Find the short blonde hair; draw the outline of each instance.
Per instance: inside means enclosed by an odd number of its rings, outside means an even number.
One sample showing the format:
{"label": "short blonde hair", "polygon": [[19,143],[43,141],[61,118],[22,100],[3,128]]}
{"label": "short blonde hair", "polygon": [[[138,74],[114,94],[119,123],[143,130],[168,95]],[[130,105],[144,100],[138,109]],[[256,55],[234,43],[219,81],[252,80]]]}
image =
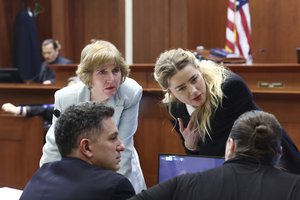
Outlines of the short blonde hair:
{"label": "short blonde hair", "polygon": [[130,72],[129,64],[128,66],[125,62],[125,61],[120,52],[113,44],[107,41],[101,40],[93,40],[92,42],[85,46],[81,53],[81,58],[80,63],[78,66],[76,73],[82,82],[88,86],[91,87],[92,77],[93,72],[98,69],[101,66],[108,63],[113,62],[120,68],[121,74],[121,80],[123,83],[128,76]]}

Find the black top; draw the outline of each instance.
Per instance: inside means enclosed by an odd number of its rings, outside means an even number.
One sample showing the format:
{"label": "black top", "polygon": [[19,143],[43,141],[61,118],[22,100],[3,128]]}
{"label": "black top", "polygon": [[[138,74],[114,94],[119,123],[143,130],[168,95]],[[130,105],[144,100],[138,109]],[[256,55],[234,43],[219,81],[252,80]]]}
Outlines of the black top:
{"label": "black top", "polygon": [[193,200],[212,200],[216,199],[229,200],[300,200],[300,176],[295,174],[287,173],[267,165],[260,164],[252,158],[240,157],[226,161],[221,167],[216,168],[200,173],[185,174],[174,178],[161,184],[155,186],[134,196],[130,200],[166,199],[171,200],[180,200],[184,199]]}
{"label": "black top", "polygon": [[41,84],[42,83],[47,80],[50,80],[52,84],[55,83],[55,74],[53,70],[48,67],[48,64],[69,64],[73,61],[69,61],[71,60],[65,58],[60,55],[58,55],[56,59],[53,62],[49,63],[46,61],[43,62],[41,68],[41,69],[38,80]]}
{"label": "black top", "polygon": [[[224,156],[226,143],[228,137],[234,122],[241,114],[251,110],[261,110],[254,101],[252,93],[243,80],[235,73],[231,73],[231,74],[222,85],[222,89],[224,94],[222,105],[218,107],[215,113],[210,119],[211,125],[211,132],[212,140],[207,135],[206,142],[198,141],[199,151],[194,152],[189,150],[184,147],[184,140],[179,130],[179,125],[173,119],[171,124],[175,125],[176,132],[180,135],[183,145],[187,154],[198,154],[216,156]],[[283,137],[282,142],[283,150],[283,154],[281,158],[281,163],[283,167],[292,172],[300,174],[300,155],[297,148],[284,130],[283,131]],[[190,117],[185,104],[176,102],[172,104],[171,114],[177,119],[178,117],[182,118],[185,126],[189,123]]]}
{"label": "black top", "polygon": [[21,200],[72,200],[76,199],[99,200],[99,199],[106,200],[124,200],[135,194],[133,187],[127,178],[122,175],[112,171],[99,168],[93,165],[91,165],[82,160],[74,158],[64,158],[60,161],[58,161],[44,164],[34,175],[25,187],[20,199]]}

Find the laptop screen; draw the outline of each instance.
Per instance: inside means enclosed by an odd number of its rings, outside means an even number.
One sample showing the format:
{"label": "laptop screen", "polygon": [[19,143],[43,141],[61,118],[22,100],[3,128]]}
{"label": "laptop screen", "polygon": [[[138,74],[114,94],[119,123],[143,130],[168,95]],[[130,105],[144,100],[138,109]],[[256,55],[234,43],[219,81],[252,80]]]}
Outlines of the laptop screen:
{"label": "laptop screen", "polygon": [[164,182],[165,181],[169,179],[182,174],[187,173],[201,172],[209,169],[217,167],[223,164],[224,160],[224,158],[218,157],[212,157],[196,155],[188,155],[166,154],[159,154],[159,159],[158,164],[159,162],[158,171],[158,183]]}

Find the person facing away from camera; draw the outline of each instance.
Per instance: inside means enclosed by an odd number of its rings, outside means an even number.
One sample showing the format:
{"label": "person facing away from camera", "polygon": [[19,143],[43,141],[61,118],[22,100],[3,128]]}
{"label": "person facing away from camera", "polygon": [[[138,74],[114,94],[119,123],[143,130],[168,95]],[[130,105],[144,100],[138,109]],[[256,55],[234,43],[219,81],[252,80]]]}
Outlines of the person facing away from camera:
{"label": "person facing away from camera", "polygon": [[44,61],[41,66],[41,70],[39,75],[38,78],[38,82],[42,83],[43,84],[54,84],[56,80],[54,71],[47,65],[52,64],[68,64],[72,63],[72,61],[60,55],[59,50],[60,52],[61,46],[59,42],[59,41],[52,39],[45,39],[41,45],[43,58],[44,58]]}
{"label": "person facing away from camera", "polygon": [[241,115],[234,123],[226,143],[225,158],[225,163],[221,166],[204,172],[185,174],[174,178],[155,186],[132,197],[130,200],[155,200],[166,199],[179,200],[183,199],[194,200],[209,200],[213,199],[232,200],[296,200],[300,199],[300,176],[280,170],[275,167],[280,158],[282,151],[281,143],[282,129],[278,121],[272,114],[257,110],[255,111],[249,111]]}
{"label": "person facing away from camera", "polygon": [[[122,158],[118,172],[128,178],[137,192],[146,188],[144,177],[141,169],[138,155],[134,146],[134,135],[137,129],[138,121],[139,104],[142,96],[142,87],[134,80],[128,77],[130,70],[129,65],[125,61],[120,52],[112,43],[102,40],[94,40],[83,48],[81,55],[81,59],[76,72],[77,75],[81,81],[78,83],[61,89],[56,92],[54,96],[54,109],[61,112],[71,105],[75,105],[81,102],[91,101],[96,102],[103,102],[105,105],[113,107],[115,110],[113,117],[115,123],[119,131],[120,138],[124,144],[125,149],[121,154]],[[48,130],[46,136],[46,142],[43,147],[43,153],[40,162],[40,166],[48,162],[58,161],[61,157],[55,142],[54,128],[56,120],[56,116],[53,116],[52,124]]]}
{"label": "person facing away from camera", "polygon": [[[225,147],[228,136],[235,120],[242,114],[251,110],[261,110],[254,101],[252,93],[245,83],[239,76],[228,69],[211,61],[198,61],[193,53],[179,48],[169,50],[161,54],[157,60],[155,65],[154,74],[155,79],[159,84],[165,93],[165,97],[163,101],[169,109],[170,114],[173,118],[172,122],[181,138],[183,146],[187,154],[196,154],[216,156],[223,156],[225,152]],[[283,153],[279,164],[282,169],[294,173],[300,174],[300,155],[296,146],[283,129],[282,146]]]}
{"label": "person facing away from camera", "polygon": [[118,130],[112,118],[114,109],[101,103],[91,102],[86,102],[68,107],[60,116],[56,122],[55,129],[55,138],[59,151],[62,156],[61,160],[44,164],[34,175],[25,187],[20,199],[21,200],[41,199],[46,200],[55,199],[57,200],[90,199],[107,199],[124,200],[135,194],[134,189],[129,180],[122,175],[116,172],[120,167],[121,153],[124,149],[124,145],[120,140]]}

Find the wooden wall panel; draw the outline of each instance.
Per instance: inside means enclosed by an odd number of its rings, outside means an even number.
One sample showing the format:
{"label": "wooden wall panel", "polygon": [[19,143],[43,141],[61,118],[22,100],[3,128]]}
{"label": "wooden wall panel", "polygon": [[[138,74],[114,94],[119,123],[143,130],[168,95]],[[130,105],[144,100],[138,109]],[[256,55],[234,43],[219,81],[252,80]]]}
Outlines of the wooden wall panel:
{"label": "wooden wall panel", "polygon": [[188,43],[187,45],[189,49],[195,49],[197,45],[202,45],[207,48],[219,47],[222,48],[225,46],[225,30],[227,19],[227,10],[228,0],[211,1],[207,1],[187,0],[187,20],[188,28],[187,32],[188,38]]}
{"label": "wooden wall panel", "polygon": [[[224,47],[228,0],[211,1],[187,0],[133,0],[133,63],[153,63],[161,52],[167,49],[180,47],[191,49],[195,49],[197,45],[203,45],[207,48]],[[41,40],[51,37],[59,40],[62,44],[62,54],[78,64],[82,48],[92,37],[112,41],[125,55],[125,43],[124,0],[50,0],[40,0],[39,2],[45,9],[44,13],[40,13],[36,20]],[[300,12],[298,12],[300,1],[296,0],[276,1],[263,0],[259,1],[250,1],[250,6],[252,29],[253,53],[262,48],[266,49],[264,53],[257,53],[254,57],[254,63],[293,63],[297,62],[295,49],[300,46]],[[19,1],[12,1],[0,0],[1,18],[0,29],[5,31],[0,32],[0,54],[6,56],[0,57],[0,65],[10,66],[12,62],[11,54],[12,50],[12,23],[15,16],[20,7]],[[29,1],[32,5],[33,0]]]}
{"label": "wooden wall panel", "polygon": [[299,10],[300,6],[300,1],[298,0],[279,1],[265,0],[259,1],[251,1],[252,25],[253,35],[252,35],[254,51],[260,48],[264,48],[266,50],[265,53],[261,53],[254,58],[255,62],[267,62],[272,63],[289,62],[287,63],[297,62],[295,48],[300,46],[300,14]]}
{"label": "wooden wall panel", "polygon": [[134,139],[136,148],[139,155],[142,170],[148,187],[152,186],[157,183],[158,167],[158,157],[159,153],[173,153],[184,154],[184,150],[181,143],[179,136],[173,128],[172,124],[169,121],[170,118],[166,108],[161,105],[161,100],[163,96],[162,92],[150,92],[144,91],[142,99],[140,103],[139,118],[139,123],[137,132]]}
{"label": "wooden wall panel", "polygon": [[143,63],[148,62],[153,63],[160,52],[170,46],[170,29],[169,25],[170,17],[170,13],[169,4],[170,0],[133,0],[133,63]]}
{"label": "wooden wall panel", "polygon": [[62,54],[71,59],[75,63],[79,63],[82,49],[92,39],[102,39],[110,41],[116,45],[122,53],[125,51],[125,35],[124,31],[125,27],[124,10],[124,1],[120,0],[116,1],[104,0],[79,0],[75,1],[69,0],[52,0],[52,15],[53,21],[52,25],[53,37],[58,38],[61,42],[63,46]]}
{"label": "wooden wall panel", "polygon": [[0,168],[0,187],[11,187],[19,189],[23,189],[25,185],[39,167],[39,162],[41,155],[42,151],[42,147],[44,143],[44,136],[43,119],[39,117],[33,117],[29,118],[10,115],[0,115],[0,155],[1,159]]}
{"label": "wooden wall panel", "polygon": [[87,1],[83,1],[83,12],[84,22],[83,20],[84,26],[83,28],[84,32],[84,40],[88,41],[93,38],[107,40],[111,42],[116,45],[119,50],[124,53],[125,49],[125,21],[124,0],[113,0],[115,1],[107,0],[89,0]]}
{"label": "wooden wall panel", "polygon": [[0,56],[0,67],[8,67],[12,66],[12,62],[13,56],[12,57],[13,49],[12,45],[13,37],[13,25],[14,19],[18,11],[21,7],[20,3],[16,1],[12,1],[0,0],[0,31]]}

